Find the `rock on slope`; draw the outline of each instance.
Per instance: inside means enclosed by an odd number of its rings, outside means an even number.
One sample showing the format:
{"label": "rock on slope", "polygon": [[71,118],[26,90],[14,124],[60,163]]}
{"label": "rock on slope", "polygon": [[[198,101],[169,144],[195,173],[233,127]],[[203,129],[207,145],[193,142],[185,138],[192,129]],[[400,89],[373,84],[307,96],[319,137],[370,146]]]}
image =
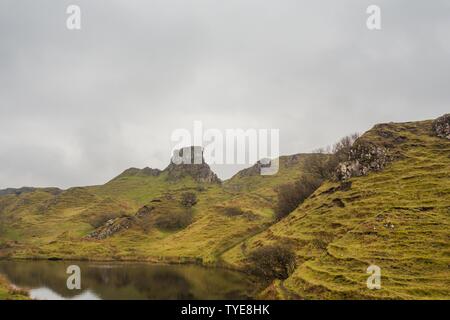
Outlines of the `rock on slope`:
{"label": "rock on slope", "polygon": [[[327,182],[289,216],[262,233],[245,242],[246,251],[271,243],[284,243],[296,251],[298,267],[285,282],[275,281],[265,292],[265,297],[276,298],[339,299],[351,298],[450,299],[450,142],[446,133],[442,134],[440,129],[436,131],[436,122],[441,123],[441,118],[436,121],[428,121],[378,125],[363,135],[356,145],[369,145],[383,153],[361,153],[348,161],[362,163],[369,158],[367,170],[354,172],[345,178],[345,182]],[[367,268],[373,264],[381,268],[382,290],[370,290],[366,288]],[[245,258],[241,244],[225,254],[225,258],[230,264],[241,265]],[[381,159],[378,165],[369,165]],[[374,154],[382,154],[378,159]],[[340,189],[342,183],[347,187]]]}
{"label": "rock on slope", "polygon": [[444,116],[440,117],[433,122],[433,129],[437,136],[443,138],[450,139],[450,114],[445,114]]}

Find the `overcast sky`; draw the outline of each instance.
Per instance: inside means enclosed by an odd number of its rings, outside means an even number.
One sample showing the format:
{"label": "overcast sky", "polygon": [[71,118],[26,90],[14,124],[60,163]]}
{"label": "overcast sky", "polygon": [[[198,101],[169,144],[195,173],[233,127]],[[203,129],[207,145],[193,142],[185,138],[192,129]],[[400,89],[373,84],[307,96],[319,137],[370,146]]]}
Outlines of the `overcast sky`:
{"label": "overcast sky", "polygon": [[[163,168],[170,162],[171,134],[177,128],[191,129],[195,120],[202,120],[205,128],[269,128],[279,128],[281,154],[305,152],[331,144],[348,133],[363,132],[379,122],[420,120],[434,118],[450,110],[450,1],[372,0],[307,0],[157,0],[88,0],[84,1],[40,0],[1,0],[0,6],[0,188],[27,186],[54,186],[63,187],[104,183],[128,167],[146,167]],[[382,31],[369,31],[366,27],[366,7],[375,3],[382,8]],[[68,4],[78,4],[82,9],[81,31],[69,31],[66,26]],[[223,179],[235,172],[225,167],[214,167]]]}

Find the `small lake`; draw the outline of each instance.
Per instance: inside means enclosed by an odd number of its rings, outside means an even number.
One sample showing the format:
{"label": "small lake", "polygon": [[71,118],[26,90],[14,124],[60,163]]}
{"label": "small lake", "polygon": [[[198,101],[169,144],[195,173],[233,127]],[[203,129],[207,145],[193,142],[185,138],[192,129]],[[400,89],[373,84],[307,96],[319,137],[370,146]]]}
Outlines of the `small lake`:
{"label": "small lake", "polygon": [[[16,286],[30,290],[30,296],[35,299],[59,300],[64,299],[157,299],[250,299],[256,284],[251,281],[249,277],[242,273],[216,268],[208,268],[192,265],[157,265],[141,263],[112,263],[61,261],[14,261],[0,260],[0,273]],[[76,265],[80,267],[81,273],[81,290],[69,290],[66,283],[69,276],[66,271],[70,265]]]}

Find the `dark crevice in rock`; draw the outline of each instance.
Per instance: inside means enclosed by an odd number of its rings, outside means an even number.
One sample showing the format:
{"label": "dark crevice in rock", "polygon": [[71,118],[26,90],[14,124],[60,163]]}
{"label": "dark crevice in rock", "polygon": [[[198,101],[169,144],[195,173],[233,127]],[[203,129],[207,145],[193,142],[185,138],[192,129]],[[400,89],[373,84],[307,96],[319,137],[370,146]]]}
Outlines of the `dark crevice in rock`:
{"label": "dark crevice in rock", "polygon": [[344,208],[345,206],[344,202],[341,199],[337,198],[332,200],[333,205],[338,206],[336,207]]}

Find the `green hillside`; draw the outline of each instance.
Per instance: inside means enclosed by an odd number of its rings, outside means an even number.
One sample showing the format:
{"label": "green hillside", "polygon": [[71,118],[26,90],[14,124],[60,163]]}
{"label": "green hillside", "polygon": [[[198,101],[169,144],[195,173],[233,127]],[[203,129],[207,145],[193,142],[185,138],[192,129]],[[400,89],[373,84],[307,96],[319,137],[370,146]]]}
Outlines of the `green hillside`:
{"label": "green hillside", "polygon": [[[281,157],[279,174],[272,176],[261,176],[258,171],[244,171],[224,183],[218,183],[208,170],[209,166],[200,169],[184,168],[182,173],[176,172],[175,180],[171,175],[175,170],[129,169],[104,185],[72,188],[64,191],[52,189],[36,189],[17,194],[13,192],[0,197],[0,251],[2,256],[17,258],[46,258],[106,260],[183,261],[202,263],[219,263],[221,254],[245,239],[267,228],[273,221],[273,206],[276,201],[276,188],[279,184],[295,180],[301,175],[303,160],[307,155]],[[189,215],[190,224],[176,228],[165,228],[161,225],[171,219],[183,218]],[[181,206],[182,195],[187,192],[195,193],[198,203],[190,208]],[[88,236],[96,230],[103,231],[101,240]],[[203,177],[213,177],[209,183]],[[117,227],[117,231],[103,237]]]}
{"label": "green hillside", "polygon": [[[264,298],[289,299],[392,299],[448,299],[450,294],[450,124],[448,115],[440,120],[377,125],[357,139],[351,148],[347,161],[341,162],[334,178],[326,181],[293,212],[277,222],[274,218],[278,187],[312,175],[311,162],[324,162],[332,156],[328,154],[302,154],[281,157],[278,175],[262,176],[260,162],[222,183],[206,164],[176,166],[171,164],[164,170],[130,168],[104,185],[71,188],[67,190],[52,188],[27,188],[2,190],[0,194],[0,258],[103,260],[133,260],[157,262],[183,262],[225,266],[247,271],[251,269],[249,256],[257,249],[279,244],[294,253],[296,266],[287,279],[273,281],[260,295]],[[382,289],[370,290],[366,287],[367,269],[371,264],[381,267]],[[4,280],[0,285],[0,294],[7,292]]]}
{"label": "green hillside", "polygon": [[[432,121],[377,125],[358,140],[359,145],[369,144],[386,149],[392,162],[382,170],[339,182],[326,182],[308,199],[286,218],[272,226],[267,230],[232,249],[224,255],[226,261],[237,266],[244,266],[249,251],[271,244],[283,244],[293,249],[297,257],[297,267],[287,280],[276,280],[263,292],[262,297],[284,299],[295,298],[318,299],[370,298],[421,299],[449,299],[450,292],[450,140],[436,136],[432,128]],[[381,290],[368,290],[366,284],[367,277],[366,269],[371,264],[381,267]]]}

